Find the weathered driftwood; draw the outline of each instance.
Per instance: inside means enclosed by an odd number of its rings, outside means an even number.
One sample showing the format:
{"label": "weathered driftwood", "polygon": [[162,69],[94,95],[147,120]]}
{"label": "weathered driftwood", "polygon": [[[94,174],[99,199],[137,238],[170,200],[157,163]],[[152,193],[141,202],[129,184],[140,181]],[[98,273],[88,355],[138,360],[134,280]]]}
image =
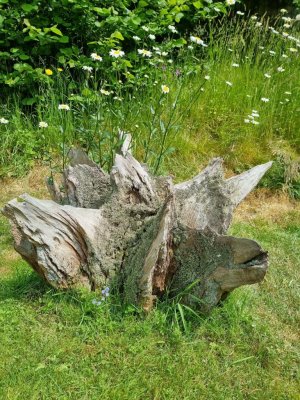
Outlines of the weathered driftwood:
{"label": "weathered driftwood", "polygon": [[116,280],[126,302],[142,305],[148,311],[156,298],[164,294],[167,289],[176,294],[192,283],[197,282],[183,300],[206,313],[236,287],[262,281],[267,269],[267,254],[256,241],[226,235],[235,208],[254,187],[270,166],[271,162],[256,167],[231,179],[223,179],[222,159],[214,159],[205,170],[189,181],[174,185],[170,177],[155,177],[129,153],[130,139],[127,135],[110,174],[104,172],[81,151],[72,150],[70,166],[63,173],[63,191],[54,181],[48,180],[47,185],[53,200],[39,200],[25,194],[9,202],[2,211],[10,219],[16,249],[46,281],[56,288],[68,288],[82,286],[95,290]]}

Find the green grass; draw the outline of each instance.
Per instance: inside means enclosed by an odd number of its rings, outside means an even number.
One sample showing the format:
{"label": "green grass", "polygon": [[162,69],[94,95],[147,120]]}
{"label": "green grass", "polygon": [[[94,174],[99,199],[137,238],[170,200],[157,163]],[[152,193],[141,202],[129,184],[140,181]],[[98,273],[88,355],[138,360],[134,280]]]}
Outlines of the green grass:
{"label": "green grass", "polygon": [[300,385],[299,366],[299,328],[300,320],[299,307],[300,213],[291,210],[283,213],[276,223],[267,218],[257,218],[248,223],[237,220],[232,229],[234,235],[256,238],[270,253],[270,267],[264,283],[238,289],[218,308],[207,318],[191,318],[186,314],[187,330],[179,329],[174,317],[175,307],[161,303],[148,317],[121,307],[117,298],[112,297],[108,303],[98,308],[90,303],[93,295],[81,292],[59,292],[47,287],[13,251],[7,221],[1,217],[0,222],[1,235],[0,250],[0,398],[5,400],[16,399],[76,399],[96,400],[100,399],[196,399],[298,399]]}
{"label": "green grass", "polygon": [[[43,159],[52,166],[61,168],[62,148],[73,144],[82,146],[107,169],[111,166],[113,153],[118,143],[118,128],[132,133],[135,153],[138,159],[147,161],[153,170],[157,170],[157,160],[162,149],[163,156],[157,172],[173,174],[179,179],[187,178],[214,156],[222,156],[230,170],[240,171],[255,164],[273,159],[286,161],[279,178],[282,184],[299,179],[296,172],[289,177],[290,163],[299,163],[299,128],[300,122],[299,49],[294,41],[272,33],[269,29],[270,22],[266,17],[262,18],[263,26],[259,28],[247,17],[229,16],[218,22],[212,22],[206,34],[199,28],[208,45],[207,49],[195,44],[192,50],[183,45],[173,63],[160,64],[155,56],[133,67],[134,78],[117,83],[103,82],[100,70],[89,78],[79,66],[70,71],[67,66],[62,73],[54,76],[51,85],[39,88],[39,102],[33,106],[22,107],[18,93],[12,92],[0,109],[0,113],[10,121],[7,125],[0,126],[0,135],[3,149],[0,156],[0,176],[23,174],[30,168],[36,159]],[[258,125],[243,122],[254,109],[259,112]],[[299,36],[299,23],[294,23],[289,32],[294,38]],[[63,113],[57,109],[59,103],[68,103],[72,111]],[[278,19],[273,24],[280,34],[285,30],[282,20]],[[161,96],[161,84],[168,84],[171,92],[167,95]],[[102,95],[98,90],[104,87],[114,92],[109,96]],[[45,129],[39,129],[38,124],[42,119],[50,125]],[[261,97],[271,99],[268,103],[262,102]],[[295,53],[289,51],[292,46],[299,50]],[[164,48],[165,43],[155,43],[160,47]],[[283,72],[278,72],[277,67],[285,68]],[[227,86],[226,81],[232,82],[233,86]],[[265,77],[266,72],[271,75],[270,79]],[[210,75],[210,80],[204,80],[206,75]],[[115,79],[114,65],[111,72]],[[239,64],[238,68],[231,66],[235,63]],[[282,58],[283,53],[289,58]],[[176,102],[176,109],[171,108]],[[176,71],[181,72],[177,78]]]}

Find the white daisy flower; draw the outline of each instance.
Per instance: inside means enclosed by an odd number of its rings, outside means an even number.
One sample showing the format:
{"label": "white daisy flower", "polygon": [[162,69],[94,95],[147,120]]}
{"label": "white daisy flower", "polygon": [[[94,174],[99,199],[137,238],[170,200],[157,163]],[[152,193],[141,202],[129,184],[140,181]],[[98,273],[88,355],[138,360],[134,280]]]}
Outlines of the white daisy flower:
{"label": "white daisy flower", "polygon": [[91,56],[91,58],[95,61],[102,61],[103,60],[101,56],[96,53],[92,53]]}
{"label": "white daisy flower", "polygon": [[154,34],[150,34],[148,37],[152,40],[155,40],[156,38]]}
{"label": "white daisy flower", "polygon": [[226,0],[226,5],[234,5],[236,2],[236,0]]}
{"label": "white daisy flower", "polygon": [[210,76],[209,75],[205,75],[204,78],[206,80],[210,80]]}
{"label": "white daisy flower", "polygon": [[110,95],[111,92],[101,88],[100,91],[100,93],[104,94],[106,96]]}
{"label": "white daisy flower", "polygon": [[164,84],[162,86],[161,84],[161,89],[163,94],[168,94],[170,90],[168,86]]}
{"label": "white daisy flower", "polygon": [[142,55],[144,57],[150,57],[152,56],[152,52],[148,50],[144,49],[138,49],[138,54]]}
{"label": "white daisy flower", "polygon": [[268,98],[262,97],[261,100],[262,101],[266,103],[269,102],[270,99]]}
{"label": "white daisy flower", "polygon": [[40,121],[38,126],[40,127],[38,128],[47,128],[48,127],[48,123],[44,121]]}
{"label": "white daisy flower", "polygon": [[296,53],[298,50],[295,48],[289,48],[290,52]]}
{"label": "white daisy flower", "polygon": [[94,70],[93,69],[91,66],[84,66],[83,65],[82,70],[86,71],[90,73]]}
{"label": "white daisy flower", "polygon": [[115,58],[119,58],[124,56],[125,55],[124,51],[120,50],[117,50],[111,49],[109,53],[110,56]]}
{"label": "white daisy flower", "polygon": [[284,68],[280,66],[280,67],[277,68],[277,71],[279,72],[283,72],[286,70]]}
{"label": "white daisy flower", "polygon": [[69,105],[65,104],[59,104],[58,109],[61,110],[69,111],[70,109]]}
{"label": "white daisy flower", "polygon": [[140,41],[141,39],[141,38],[137,36],[133,36],[133,39],[136,41]]}
{"label": "white daisy flower", "polygon": [[148,32],[149,30],[149,28],[145,26],[140,27],[145,31]]}
{"label": "white daisy flower", "polygon": [[251,15],[251,20],[255,20],[254,21],[258,19],[259,18],[255,15],[253,15],[252,17]]}
{"label": "white daisy flower", "polygon": [[239,66],[239,64],[235,63],[234,64],[233,62],[232,67],[238,68]]}
{"label": "white daisy flower", "polygon": [[1,119],[0,117],[0,123],[3,124],[8,124],[9,122],[10,121],[6,119],[2,117]]}

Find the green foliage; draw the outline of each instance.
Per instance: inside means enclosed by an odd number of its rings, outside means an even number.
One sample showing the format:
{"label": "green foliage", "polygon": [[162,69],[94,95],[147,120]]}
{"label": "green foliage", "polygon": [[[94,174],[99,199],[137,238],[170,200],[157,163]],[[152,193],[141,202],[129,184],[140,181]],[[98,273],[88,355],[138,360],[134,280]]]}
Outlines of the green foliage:
{"label": "green foliage", "polygon": [[[57,74],[57,67],[72,68],[85,64],[90,53],[96,50],[108,58],[108,53],[111,48],[125,47],[129,55],[123,66],[124,70],[132,65],[130,61],[135,59],[129,54],[134,47],[133,35],[138,35],[142,42],[147,41],[149,34],[154,34],[163,39],[169,31],[168,25],[181,24],[178,28],[184,30],[187,25],[191,30],[202,18],[212,18],[221,12],[225,12],[225,5],[221,2],[208,2],[185,0],[157,0],[153,1],[139,0],[119,0],[114,2],[99,0],[94,1],[88,0],[33,0],[29,2],[16,0],[0,0],[0,7],[1,14],[0,21],[0,66],[0,82],[10,87],[21,87],[25,89],[44,83],[51,83],[51,78],[44,73],[44,69],[51,66]],[[174,46],[180,46],[176,33],[173,37]],[[216,6],[219,11],[215,11]]]}

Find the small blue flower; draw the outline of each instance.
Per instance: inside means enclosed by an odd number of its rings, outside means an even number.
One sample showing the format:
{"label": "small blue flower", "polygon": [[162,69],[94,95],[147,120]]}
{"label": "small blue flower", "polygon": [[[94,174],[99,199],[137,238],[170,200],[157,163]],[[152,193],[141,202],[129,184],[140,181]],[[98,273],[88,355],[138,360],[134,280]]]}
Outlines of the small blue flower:
{"label": "small blue flower", "polygon": [[93,305],[100,306],[102,302],[96,299],[93,299],[92,302]]}

